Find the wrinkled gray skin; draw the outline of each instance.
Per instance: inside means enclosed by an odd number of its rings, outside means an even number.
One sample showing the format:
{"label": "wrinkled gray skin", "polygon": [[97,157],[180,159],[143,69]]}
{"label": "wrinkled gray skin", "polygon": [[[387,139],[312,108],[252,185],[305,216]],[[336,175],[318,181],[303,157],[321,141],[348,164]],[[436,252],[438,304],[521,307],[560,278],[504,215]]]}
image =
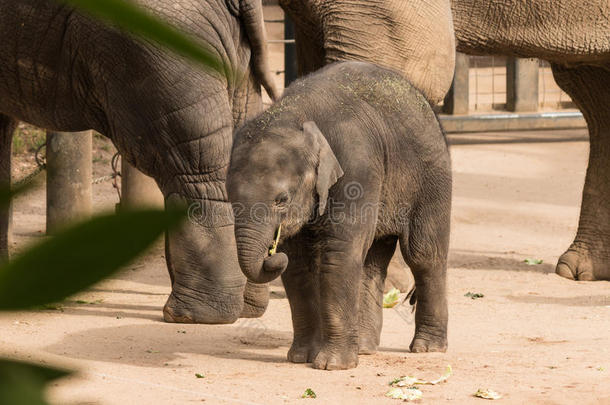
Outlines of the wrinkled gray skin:
{"label": "wrinkled gray skin", "polygon": [[278,0],[281,6],[294,22],[299,72],[302,75],[312,72],[329,63],[350,60],[371,62],[400,72],[433,104],[442,101],[452,82],[455,63],[455,40],[449,0]]}
{"label": "wrinkled gray skin", "polygon": [[[28,0],[0,0],[0,184],[10,180],[10,137],[17,119],[48,129],[67,131],[94,129],[110,138],[124,158],[137,168],[155,179],[165,197],[166,205],[194,204],[193,219],[179,230],[168,235],[166,253],[172,284],[172,292],[164,308],[164,319],[169,322],[232,323],[240,316],[260,316],[264,312],[268,298],[267,287],[247,285],[236,259],[232,212],[227,200],[224,181],[229,160],[234,126],[261,111],[260,83],[275,95],[266,64],[266,48],[260,0],[177,0],[170,2],[158,0],[138,0],[139,4],[211,47],[224,63],[233,68],[227,77],[205,71],[183,59],[82,15],[59,2]],[[6,211],[0,214],[0,253],[7,255],[7,228],[10,217]]]}
{"label": "wrinkled gray skin", "polygon": [[[411,345],[412,352],[445,351],[447,346],[447,305],[445,283],[450,222],[451,188],[451,169],[447,144],[436,117],[426,99],[398,73],[364,62],[344,62],[333,64],[292,84],[281,99],[268,110],[236,132],[226,186],[235,212],[235,231],[240,266],[248,279],[258,283],[268,282],[281,274],[292,311],[294,340],[287,357],[292,362],[312,362],[317,369],[345,369],[357,366],[359,353],[374,353],[378,348],[382,321],[383,287],[387,269],[398,240],[403,256],[415,275],[417,296],[416,329]],[[279,252],[271,256],[268,252],[280,223],[282,228]]]}

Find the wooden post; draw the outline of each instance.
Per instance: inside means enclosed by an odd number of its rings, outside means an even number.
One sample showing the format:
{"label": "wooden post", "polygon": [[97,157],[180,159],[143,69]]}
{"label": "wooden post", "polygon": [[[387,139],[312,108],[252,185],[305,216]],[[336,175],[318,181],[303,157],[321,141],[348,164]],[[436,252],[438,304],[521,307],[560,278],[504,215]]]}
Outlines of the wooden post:
{"label": "wooden post", "polygon": [[[285,75],[284,86],[286,89],[292,81],[296,80],[298,71],[297,68],[296,44],[292,43],[285,43],[284,58],[284,71]],[[294,40],[295,36],[294,24],[285,12],[284,33],[284,40]]]}
{"label": "wooden post", "polygon": [[152,178],[145,175],[132,166],[122,158],[121,161],[121,189],[122,193],[121,208],[164,208],[164,198],[156,183]]}
{"label": "wooden post", "polygon": [[456,55],[456,60],[455,71],[452,85],[444,100],[442,112],[455,115],[460,114],[468,114],[469,110],[469,76],[470,58],[468,55],[458,52]]}
{"label": "wooden post", "polygon": [[47,163],[47,234],[53,234],[63,227],[73,222],[87,217],[91,213],[92,203],[92,131],[74,132],[48,132],[46,153]]}
{"label": "wooden post", "polygon": [[507,59],[506,94],[507,98],[507,110],[514,112],[534,112],[538,110],[538,102],[539,62],[537,59],[526,59],[511,57]]}
{"label": "wooden post", "polygon": [[[18,123],[6,115],[0,115],[0,187],[8,190],[11,186],[12,140],[13,133]],[[0,206],[0,263],[9,259],[9,250],[12,240],[12,203],[7,206]]]}

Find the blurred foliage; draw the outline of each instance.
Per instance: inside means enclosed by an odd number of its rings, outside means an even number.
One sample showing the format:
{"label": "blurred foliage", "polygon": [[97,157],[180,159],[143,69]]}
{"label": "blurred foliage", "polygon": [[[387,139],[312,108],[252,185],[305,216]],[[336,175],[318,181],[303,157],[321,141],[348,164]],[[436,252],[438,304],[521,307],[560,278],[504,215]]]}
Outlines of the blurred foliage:
{"label": "blurred foliage", "polygon": [[17,310],[59,301],[88,287],[111,274],[118,269],[124,266],[154,243],[167,229],[176,226],[183,218],[183,212],[148,210],[127,211],[114,214],[98,216],[86,222],[70,227],[56,236],[46,239],[0,268],[0,310]]}
{"label": "blurred foliage", "polygon": [[13,405],[17,404],[32,405],[44,405],[47,403],[44,398],[44,388],[47,383],[56,379],[69,375],[68,371],[22,362],[0,359],[0,405]]}

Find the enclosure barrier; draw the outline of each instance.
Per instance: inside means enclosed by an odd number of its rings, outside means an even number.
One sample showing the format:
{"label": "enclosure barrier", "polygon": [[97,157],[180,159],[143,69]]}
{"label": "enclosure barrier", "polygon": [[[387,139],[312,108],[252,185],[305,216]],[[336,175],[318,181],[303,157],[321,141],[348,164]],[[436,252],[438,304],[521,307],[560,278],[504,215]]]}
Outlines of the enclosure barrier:
{"label": "enclosure barrier", "polygon": [[[118,152],[112,159],[112,174],[92,179],[92,131],[74,132],[58,132],[48,131],[46,143],[40,146],[36,152],[36,160],[38,167],[31,173],[16,183],[17,187],[32,180],[41,172],[46,170],[46,233],[52,235],[74,222],[89,217],[92,210],[92,185],[112,180],[119,197],[118,208],[163,208],[164,198],[154,180],[140,172],[126,162],[122,161],[121,172],[117,168]],[[0,212],[0,262],[8,259],[12,236],[12,208],[10,204]],[[5,139],[1,139],[5,147],[0,148],[4,153],[0,158],[0,185],[12,186],[10,169],[12,158],[10,147],[12,138],[12,133]],[[43,147],[46,147],[46,155],[43,159],[39,154]],[[116,183],[121,176],[121,187]]]}
{"label": "enclosure barrier", "polygon": [[[534,59],[511,58],[467,55],[457,52],[456,57],[456,67],[452,85],[440,109],[439,118],[446,132],[450,133],[555,129],[579,129],[586,128],[586,123],[582,115],[571,102],[568,97],[555,83],[548,63]],[[284,20],[265,20],[267,24],[284,22],[284,41],[285,88],[297,77],[294,27],[287,15]],[[553,109],[549,111],[540,111],[541,107],[549,109],[549,105]]]}
{"label": "enclosure barrier", "polygon": [[[569,98],[552,80],[549,85],[550,68],[548,63],[533,59],[486,57],[474,57],[457,52],[455,73],[451,88],[444,101],[439,119],[447,133],[499,131],[513,131],[549,129],[577,129],[586,128],[586,123],[581,113],[575,109]],[[554,111],[538,111],[550,105],[555,108]],[[486,74],[480,71],[492,71]],[[566,106],[574,110],[565,110]],[[487,64],[478,67],[482,62]]]}
{"label": "enclosure barrier", "polygon": [[[0,117],[0,126],[4,128],[11,126],[8,131],[4,130],[0,130],[0,187],[11,188],[11,182],[12,150],[11,151],[12,139],[12,123],[5,118]],[[12,234],[11,230],[12,216],[12,203],[5,206],[0,205],[0,263],[8,259],[8,248],[12,243]]]}
{"label": "enclosure barrier", "polygon": [[47,132],[46,158],[47,164],[47,234],[52,235],[67,225],[74,221],[85,218],[90,215],[92,206],[92,131],[70,133],[66,132]]}

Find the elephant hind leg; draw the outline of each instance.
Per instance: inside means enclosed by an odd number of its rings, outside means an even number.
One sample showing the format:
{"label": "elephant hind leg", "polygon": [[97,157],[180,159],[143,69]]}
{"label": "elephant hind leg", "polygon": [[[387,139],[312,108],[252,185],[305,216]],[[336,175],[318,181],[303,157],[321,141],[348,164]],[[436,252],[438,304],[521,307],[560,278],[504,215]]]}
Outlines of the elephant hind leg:
{"label": "elephant hind leg", "polygon": [[360,290],[359,325],[359,354],[375,354],[380,343],[380,338],[383,321],[383,297],[384,285],[388,267],[396,248],[397,240],[397,236],[391,236],[374,241],[366,256]]}
{"label": "elephant hind leg", "polygon": [[[12,139],[13,133],[17,125],[17,121],[5,115],[0,114],[0,188],[10,188],[11,184],[11,169]],[[11,203],[5,207],[0,206],[0,262],[7,260],[9,256],[9,247],[11,243],[11,233],[12,211]]]}
{"label": "elephant hind leg", "polygon": [[416,297],[412,297],[412,302],[416,300],[415,323],[415,334],[410,346],[411,352],[415,353],[424,352],[443,352],[448,348],[447,335],[448,309],[446,287],[447,257],[448,253],[450,220],[450,191],[445,188],[430,193],[441,198],[424,201],[416,208],[407,230],[399,238],[401,251],[406,262],[411,269],[415,280],[415,291]]}
{"label": "elephant hind leg", "polygon": [[559,259],[555,273],[567,278],[577,280],[610,280],[610,79],[610,64],[604,67],[583,65],[571,68],[553,64],[554,76],[559,86],[570,95],[582,112],[587,122],[590,138],[590,152],[583,193],[578,231],[573,243]]}

